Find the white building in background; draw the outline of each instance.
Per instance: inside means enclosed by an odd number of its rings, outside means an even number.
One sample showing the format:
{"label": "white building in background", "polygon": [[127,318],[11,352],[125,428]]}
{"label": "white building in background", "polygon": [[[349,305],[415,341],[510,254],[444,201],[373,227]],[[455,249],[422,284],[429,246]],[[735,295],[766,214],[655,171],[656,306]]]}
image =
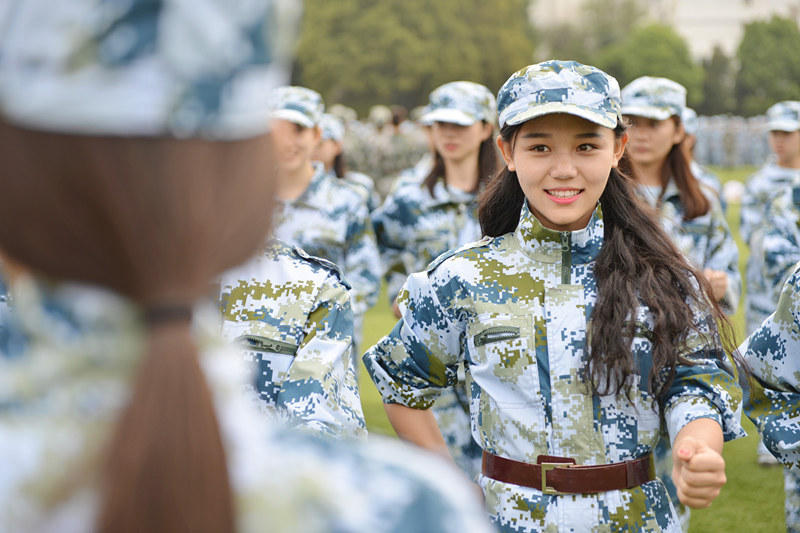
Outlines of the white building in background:
{"label": "white building in background", "polygon": [[[750,22],[768,19],[773,15],[777,15],[790,18],[800,23],[800,0],[640,0],[641,4],[648,8],[648,21],[665,23],[672,26],[687,42],[695,59],[709,58],[715,45],[719,45],[728,56],[734,56],[741,39],[744,25]],[[562,23],[579,20],[582,6],[585,0],[532,0],[529,11],[529,16],[534,26],[538,27],[552,23]]]}

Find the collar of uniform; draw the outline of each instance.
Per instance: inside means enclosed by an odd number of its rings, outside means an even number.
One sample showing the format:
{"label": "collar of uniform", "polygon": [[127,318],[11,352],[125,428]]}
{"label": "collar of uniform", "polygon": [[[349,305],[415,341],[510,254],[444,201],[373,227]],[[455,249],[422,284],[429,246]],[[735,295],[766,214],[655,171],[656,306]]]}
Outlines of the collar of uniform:
{"label": "collar of uniform", "polygon": [[584,264],[595,260],[603,244],[604,226],[601,206],[597,206],[587,226],[579,231],[563,232],[546,228],[541,223],[531,212],[526,201],[523,205],[518,225],[514,233],[522,248],[538,260],[550,263],[556,263],[561,262],[563,257],[562,242],[570,242],[571,264]]}
{"label": "collar of uniform", "polygon": [[318,201],[319,193],[323,188],[326,181],[331,179],[331,173],[325,170],[324,165],[320,162],[315,162],[312,162],[314,172],[308,186],[298,198],[290,202],[285,202],[286,204],[310,206],[313,207],[326,207],[326,201]]}
{"label": "collar of uniform", "polygon": [[[432,197],[426,194],[427,198],[426,207],[432,208],[444,205],[455,204],[469,204],[477,201],[477,194],[468,192],[446,186],[445,178],[439,177],[435,183]],[[423,183],[419,185],[424,189],[427,194],[427,186]]]}

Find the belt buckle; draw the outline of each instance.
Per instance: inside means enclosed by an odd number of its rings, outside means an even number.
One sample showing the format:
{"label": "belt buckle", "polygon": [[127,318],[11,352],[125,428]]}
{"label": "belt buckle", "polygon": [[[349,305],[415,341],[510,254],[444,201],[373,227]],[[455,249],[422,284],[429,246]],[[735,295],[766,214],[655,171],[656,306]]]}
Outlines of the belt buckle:
{"label": "belt buckle", "polygon": [[574,465],[571,463],[563,463],[543,462],[539,464],[541,471],[541,490],[543,494],[554,495],[565,495],[569,493],[559,491],[556,489],[547,485],[547,472],[559,468],[569,468]]}

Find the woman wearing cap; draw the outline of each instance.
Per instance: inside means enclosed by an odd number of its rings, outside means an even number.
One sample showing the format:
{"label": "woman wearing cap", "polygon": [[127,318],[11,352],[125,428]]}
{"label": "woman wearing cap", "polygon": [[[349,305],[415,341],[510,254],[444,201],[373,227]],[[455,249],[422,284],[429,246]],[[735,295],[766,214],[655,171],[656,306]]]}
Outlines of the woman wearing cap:
{"label": "woman wearing cap", "polygon": [[777,302],[770,287],[780,281],[776,279],[768,280],[765,276],[765,270],[763,240],[766,229],[765,224],[770,206],[776,197],[786,193],[794,183],[800,181],[800,101],[785,101],[774,104],[767,111],[767,127],[769,131],[769,144],[773,155],[759,171],[747,180],[740,210],[740,232],[750,251],[747,264],[746,314],[745,319],[747,333],[754,331],[774,310]]}
{"label": "woman wearing cap", "polygon": [[681,148],[681,143],[685,135],[681,119],[685,107],[686,89],[670,79],[644,76],[633,81],[622,90],[622,112],[629,125],[630,140],[626,152],[626,170],[636,182],[641,196],[657,210],[662,224],[678,247],[695,267],[701,269],[711,285],[715,299],[727,314],[733,314],[737,310],[741,289],[741,276],[738,270],[738,250],[715,193],[699,182],[692,172]]}
{"label": "woman wearing cap", "polygon": [[734,379],[721,368],[724,355],[714,319],[723,317],[702,276],[691,267],[636,198],[630,181],[616,169],[628,141],[620,113],[619,87],[615,79],[595,68],[572,62],[550,61],[527,67],[510,77],[497,94],[501,132],[497,141],[507,165],[483,193],[479,214],[485,238],[439,257],[426,271],[410,275],[398,300],[402,318],[392,332],[365,354],[365,363],[384,398],[387,414],[401,437],[444,455],[447,449],[428,410],[439,391],[455,382],[458,364],[465,361],[471,392],[472,433],[484,451],[480,482],[491,517],[502,531],[588,531],[603,528],[614,531],[681,531],[666,489],[653,473],[652,451],[662,431],[668,431],[677,451],[674,467],[681,501],[696,508],[709,505],[725,482],[722,441],[744,435],[736,411],[742,393]]}
{"label": "woman wearing cap", "polygon": [[[390,301],[394,302],[400,288],[409,274],[424,270],[428,264],[440,254],[480,238],[481,234],[477,216],[477,196],[497,168],[497,152],[492,138],[495,115],[495,98],[485,86],[467,81],[457,81],[442,85],[431,93],[427,112],[421,117],[421,121],[431,125],[431,139],[436,152],[433,167],[422,180],[401,179],[382,205],[372,216],[387,281]],[[470,434],[468,409],[469,397],[462,377],[458,385],[441,396],[432,409],[456,462],[470,476],[476,475],[480,466],[480,450]],[[394,305],[395,313],[399,317],[398,307]]]}
{"label": "woman wearing cap", "polygon": [[327,113],[322,116],[320,121],[321,139],[312,156],[313,160],[322,162],[326,171],[333,173],[336,177],[363,189],[366,194],[368,210],[372,213],[380,204],[380,197],[377,192],[374,181],[368,176],[362,173],[345,169],[345,156],[343,150],[343,144],[345,129],[343,122],[336,116]]}
{"label": "woman wearing cap", "polygon": [[342,270],[346,281],[352,286],[351,296],[354,319],[354,345],[358,346],[364,313],[376,303],[380,286],[380,260],[365,195],[361,188],[338,179],[326,171],[322,163],[313,161],[312,154],[320,139],[319,125],[324,107],[321,96],[311,89],[291,86],[274,90],[272,119],[273,137],[276,148],[278,213],[275,223],[275,236],[281,240],[299,247],[309,254],[329,260]]}
{"label": "woman wearing cap", "polygon": [[[377,531],[488,530],[473,491],[456,469],[392,444],[345,445],[289,433],[267,423],[239,391],[248,380],[239,356],[215,336],[218,315],[190,322],[196,302],[209,298],[210,280],[222,270],[241,261],[263,243],[270,221],[273,188],[268,96],[272,84],[286,76],[278,41],[293,26],[279,7],[266,1],[224,5],[204,0],[183,4],[133,0],[99,11],[97,1],[76,1],[57,5],[45,0],[7,1],[0,13],[0,157],[10,178],[0,180],[0,250],[34,275],[13,280],[15,311],[28,340],[22,354],[0,353],[0,531],[86,532]],[[410,504],[423,498],[430,504],[411,513]]]}

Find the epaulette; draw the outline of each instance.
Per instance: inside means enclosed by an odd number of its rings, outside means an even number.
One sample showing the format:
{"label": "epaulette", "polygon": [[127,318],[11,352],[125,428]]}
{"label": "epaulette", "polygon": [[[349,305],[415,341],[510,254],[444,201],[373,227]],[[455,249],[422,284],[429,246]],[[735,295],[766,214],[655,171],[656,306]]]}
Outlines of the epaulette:
{"label": "epaulette", "polygon": [[449,250],[443,253],[436,258],[427,266],[426,271],[431,272],[437,268],[443,262],[453,256],[461,252],[469,249],[481,247],[486,245],[492,241],[493,237],[485,236],[477,241],[471,242],[454,249]]}
{"label": "epaulette", "polygon": [[311,255],[298,246],[293,246],[292,249],[295,255],[296,255],[304,261],[314,263],[335,274],[338,280],[349,290],[351,289],[351,285],[346,281],[343,273],[338,265],[331,261],[320,257]]}

